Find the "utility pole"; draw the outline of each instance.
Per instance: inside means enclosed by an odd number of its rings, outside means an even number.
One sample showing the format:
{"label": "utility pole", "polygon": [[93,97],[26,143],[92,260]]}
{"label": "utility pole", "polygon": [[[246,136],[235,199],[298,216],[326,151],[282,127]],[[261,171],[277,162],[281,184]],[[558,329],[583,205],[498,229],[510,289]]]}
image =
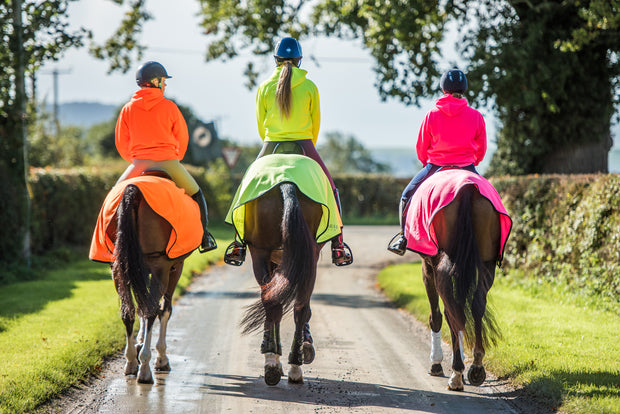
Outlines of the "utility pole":
{"label": "utility pole", "polygon": [[54,96],[53,111],[54,122],[56,135],[58,138],[60,134],[60,127],[59,114],[58,103],[59,101],[58,96],[58,87],[59,83],[58,80],[58,76],[62,74],[68,74],[72,71],[67,69],[61,70],[56,68],[49,72],[43,72],[46,73],[51,73],[53,76],[53,92]]}

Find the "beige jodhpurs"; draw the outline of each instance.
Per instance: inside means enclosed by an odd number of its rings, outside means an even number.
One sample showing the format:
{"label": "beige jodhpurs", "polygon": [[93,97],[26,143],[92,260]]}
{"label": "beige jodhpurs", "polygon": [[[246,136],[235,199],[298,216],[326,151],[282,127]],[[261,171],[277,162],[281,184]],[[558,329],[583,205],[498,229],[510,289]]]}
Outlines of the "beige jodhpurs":
{"label": "beige jodhpurs", "polygon": [[117,183],[127,179],[139,176],[145,171],[149,169],[155,169],[165,171],[172,179],[178,187],[183,188],[188,195],[192,196],[197,193],[200,189],[197,183],[177,159],[171,160],[158,161],[139,159],[134,159],[129,167],[125,171],[118,180]]}

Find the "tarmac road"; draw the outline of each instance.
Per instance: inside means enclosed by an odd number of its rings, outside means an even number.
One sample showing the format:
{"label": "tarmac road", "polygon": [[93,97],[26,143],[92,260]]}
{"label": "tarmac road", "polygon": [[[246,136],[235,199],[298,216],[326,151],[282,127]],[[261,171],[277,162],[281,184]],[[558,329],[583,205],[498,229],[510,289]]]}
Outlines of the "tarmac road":
{"label": "tarmac road", "polygon": [[[479,388],[466,384],[464,392],[447,391],[447,377],[432,377],[427,374],[429,368],[430,334],[427,326],[392,306],[375,287],[375,275],[388,263],[417,260],[416,254],[408,253],[402,258],[387,252],[386,245],[397,229],[393,226],[345,226],[345,239],[353,250],[355,263],[346,267],[336,267],[331,264],[327,245],[320,260],[318,278],[311,304],[313,313],[311,325],[317,356],[311,365],[304,365],[304,385],[289,384],[286,377],[288,369],[287,357],[292,338],[292,315],[286,315],[282,325],[283,365],[285,375],[277,386],[266,386],[262,375],[264,359],[260,352],[261,334],[242,336],[238,325],[245,307],[257,299],[258,289],[251,272],[250,259],[241,267],[215,266],[199,277],[174,307],[168,334],[168,353],[172,369],[168,374],[155,374],[155,385],[137,384],[135,377],[125,377],[122,372],[124,361],[121,357],[110,362],[99,380],[72,392],[47,407],[45,412],[82,413],[352,413],[515,413],[525,412],[515,402],[514,394],[488,372],[487,381]],[[451,354],[448,345],[444,344],[444,372],[449,376]]]}

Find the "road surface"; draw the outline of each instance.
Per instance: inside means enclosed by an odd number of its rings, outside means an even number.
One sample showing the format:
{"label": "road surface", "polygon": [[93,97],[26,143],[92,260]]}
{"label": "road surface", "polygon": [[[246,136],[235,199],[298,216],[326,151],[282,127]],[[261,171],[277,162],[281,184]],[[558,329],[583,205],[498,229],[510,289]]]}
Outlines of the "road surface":
{"label": "road surface", "polygon": [[[524,413],[511,391],[489,374],[482,387],[465,386],[464,392],[447,391],[447,377],[432,377],[427,374],[429,368],[430,336],[427,326],[392,306],[375,287],[375,275],[388,263],[417,260],[412,252],[401,258],[386,251],[386,245],[397,228],[393,226],[346,226],[345,239],[353,250],[355,263],[344,268],[331,265],[328,245],[323,251],[316,285],[311,304],[313,313],[311,324],[317,356],[311,365],[304,365],[304,385],[294,385],[287,382],[287,357],[292,338],[292,315],[286,316],[282,326],[283,362],[285,375],[276,387],[267,386],[262,378],[264,358],[260,353],[261,334],[242,336],[238,325],[245,306],[256,300],[258,289],[251,272],[250,259],[241,267],[215,266],[199,277],[175,306],[169,326],[168,351],[172,370],[165,374],[155,374],[155,385],[137,384],[135,377],[123,377],[123,357],[116,358],[107,365],[101,377],[47,406],[45,412],[81,413],[283,413]],[[444,372],[449,376],[451,354],[448,344],[444,344]]]}

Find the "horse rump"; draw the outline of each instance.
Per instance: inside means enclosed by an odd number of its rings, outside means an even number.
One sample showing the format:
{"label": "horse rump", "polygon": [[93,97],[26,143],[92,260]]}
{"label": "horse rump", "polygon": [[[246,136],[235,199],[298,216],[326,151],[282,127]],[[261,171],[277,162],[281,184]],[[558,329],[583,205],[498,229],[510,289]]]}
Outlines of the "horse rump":
{"label": "horse rump", "polygon": [[471,348],[475,339],[474,320],[481,320],[482,339],[485,346],[496,344],[501,336],[494,314],[487,304],[486,296],[493,283],[495,261],[488,263],[484,262],[477,242],[475,225],[473,220],[475,199],[480,196],[474,185],[466,185],[460,192],[456,223],[451,241],[437,267],[438,273],[446,275],[444,283],[450,283],[442,289],[450,294],[453,300],[444,301],[446,317],[454,329],[458,331],[463,331],[465,341]]}
{"label": "horse rump", "polygon": [[[241,322],[244,335],[262,328],[265,318],[265,307],[274,306],[283,306],[282,314],[285,314],[291,310],[293,301],[299,296],[309,295],[312,290],[314,281],[313,275],[316,271],[316,253],[317,245],[314,237],[305,219],[297,192],[297,187],[292,183],[280,183],[280,191],[282,198],[282,216],[279,231],[281,235],[282,251],[282,258],[280,263],[273,269],[271,278],[265,285],[261,286],[262,294],[262,299],[249,306]],[[256,202],[260,203],[260,199]]]}

